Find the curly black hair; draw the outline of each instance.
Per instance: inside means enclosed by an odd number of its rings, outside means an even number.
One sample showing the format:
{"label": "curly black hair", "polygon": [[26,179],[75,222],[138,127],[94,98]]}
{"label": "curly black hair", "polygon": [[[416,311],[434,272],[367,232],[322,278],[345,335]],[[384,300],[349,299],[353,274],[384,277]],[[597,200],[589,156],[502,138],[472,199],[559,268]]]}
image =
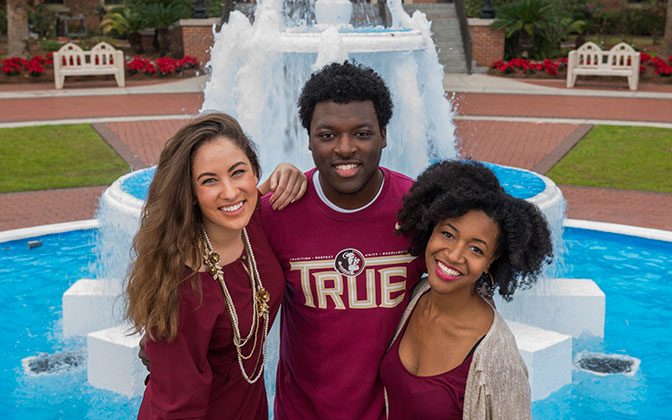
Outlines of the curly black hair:
{"label": "curly black hair", "polygon": [[392,115],[393,107],[390,92],[382,78],[371,68],[345,61],[346,62],[329,64],[313,74],[303,87],[298,100],[299,114],[303,127],[309,131],[315,106],[320,102],[331,101],[342,104],[372,100],[381,131],[386,127]]}
{"label": "curly black hair", "polygon": [[500,255],[491,265],[489,271],[500,294],[505,300],[510,301],[517,287],[529,287],[535,282],[545,264],[550,264],[553,252],[549,228],[543,215],[535,205],[524,200],[512,197],[504,191],[494,173],[479,162],[468,160],[447,160],[435,163],[429,167],[420,175],[403,200],[403,205],[398,214],[399,232],[411,237],[410,251],[412,255],[424,255],[427,244],[437,223],[447,218],[457,218],[472,210],[481,210],[499,226],[500,231],[496,253]]}

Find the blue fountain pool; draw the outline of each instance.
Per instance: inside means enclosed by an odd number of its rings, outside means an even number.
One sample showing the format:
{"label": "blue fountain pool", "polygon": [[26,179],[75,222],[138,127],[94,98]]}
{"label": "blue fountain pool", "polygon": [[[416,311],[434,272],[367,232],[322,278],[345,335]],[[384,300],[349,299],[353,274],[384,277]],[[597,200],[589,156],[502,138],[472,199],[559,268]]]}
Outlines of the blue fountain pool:
{"label": "blue fountain pool", "polygon": [[[642,360],[639,369],[634,375],[597,376],[580,370],[573,371],[573,383],[556,392],[547,399],[533,403],[534,419],[597,420],[610,419],[668,419],[672,396],[668,388],[669,372],[672,368],[672,362],[668,356],[672,343],[672,331],[667,324],[672,317],[672,292],[666,280],[672,272],[672,243],[568,227],[564,234],[567,250],[564,277],[593,278],[606,295],[605,339],[585,337],[575,341],[574,350],[626,355]],[[95,230],[86,230],[31,238],[43,242],[42,246],[29,250],[26,239],[0,243],[0,283],[4,310],[0,314],[0,340],[4,356],[0,362],[0,411],[3,419],[126,419],[135,416],[141,398],[128,398],[92,388],[86,381],[86,371],[82,367],[56,374],[33,376],[24,373],[22,359],[44,352],[51,353],[84,349],[84,339],[64,340],[61,331],[61,296],[79,278],[90,276],[94,269]]]}
{"label": "blue fountain pool", "polygon": [[[507,193],[517,198],[526,199],[536,196],[546,189],[546,185],[542,179],[535,173],[525,170],[511,167],[507,167],[485,162],[481,162],[493,171],[497,177],[500,183]],[[140,200],[145,201],[154,175],[157,167],[152,167],[147,169],[136,171],[127,176],[121,183],[121,190],[126,193]]]}

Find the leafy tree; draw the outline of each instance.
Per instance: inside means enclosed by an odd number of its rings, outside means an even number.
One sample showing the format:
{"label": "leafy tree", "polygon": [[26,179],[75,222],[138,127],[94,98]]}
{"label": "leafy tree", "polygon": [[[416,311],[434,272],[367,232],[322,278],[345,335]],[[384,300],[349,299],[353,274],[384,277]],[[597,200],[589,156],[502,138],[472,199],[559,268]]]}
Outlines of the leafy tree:
{"label": "leafy tree", "polygon": [[507,39],[517,33],[519,48],[524,57],[528,57],[532,55],[535,43],[535,34],[540,33],[544,28],[560,25],[558,11],[549,0],[521,0],[514,3],[504,4],[496,9],[496,18],[491,26],[496,29],[505,30]]}
{"label": "leafy tree", "polygon": [[151,3],[145,4],[142,8],[140,13],[143,17],[145,24],[150,27],[154,27],[157,33],[159,55],[165,55],[170,51],[169,38],[169,26],[181,18],[185,12],[184,4],[179,2],[158,1]]}
{"label": "leafy tree", "polygon": [[142,43],[142,37],[139,31],[144,27],[143,17],[137,12],[127,7],[123,8],[114,9],[105,15],[101,23],[101,29],[105,35],[114,33],[118,36],[127,39],[131,47],[136,54],[140,54],[144,53]]}
{"label": "leafy tree", "polygon": [[42,2],[38,2],[34,6],[28,9],[29,19],[33,31],[39,34],[40,38],[49,38],[54,36],[56,32],[56,15],[48,9],[47,4]]}

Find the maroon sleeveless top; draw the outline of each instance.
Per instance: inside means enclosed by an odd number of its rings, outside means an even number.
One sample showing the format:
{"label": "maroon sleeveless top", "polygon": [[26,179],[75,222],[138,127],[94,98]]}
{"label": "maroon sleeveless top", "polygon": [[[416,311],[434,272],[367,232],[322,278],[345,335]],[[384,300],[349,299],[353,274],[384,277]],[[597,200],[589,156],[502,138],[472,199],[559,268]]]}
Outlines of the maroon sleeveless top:
{"label": "maroon sleeveless top", "polygon": [[380,370],[380,377],[387,392],[389,407],[389,413],[388,420],[395,420],[416,419],[431,420],[462,419],[466,383],[473,353],[478,343],[474,347],[464,361],[458,366],[446,372],[437,375],[427,376],[418,376],[411,373],[404,367],[399,356],[399,350],[400,342],[406,327],[404,325],[404,330],[397,338],[382,360]]}

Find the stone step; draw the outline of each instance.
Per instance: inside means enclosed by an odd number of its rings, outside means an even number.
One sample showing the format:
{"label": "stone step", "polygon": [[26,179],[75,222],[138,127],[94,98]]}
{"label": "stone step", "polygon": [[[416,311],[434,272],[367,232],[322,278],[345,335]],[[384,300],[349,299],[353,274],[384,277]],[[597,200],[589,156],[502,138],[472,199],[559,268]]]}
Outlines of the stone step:
{"label": "stone step", "polygon": [[466,61],[463,59],[449,59],[447,60],[442,61],[442,65],[449,67],[465,67],[466,69]]}
{"label": "stone step", "polygon": [[499,311],[506,319],[529,324],[539,327],[578,337],[585,333],[597,337],[604,337],[605,313],[605,295],[593,280],[587,279],[578,279],[561,278],[557,279],[546,279],[530,289],[517,290],[512,302],[506,302],[496,297],[495,301]]}
{"label": "stone step", "polygon": [[105,280],[91,279],[79,279],[64,293],[62,299],[63,321],[63,333],[64,337],[83,336],[93,331],[117,325],[123,320],[122,304],[117,303],[121,291],[109,290]]}
{"label": "stone step", "polygon": [[439,4],[404,4],[403,7],[406,12],[411,16],[415,10],[419,10],[427,15],[428,19],[435,18],[456,18],[457,16],[455,9],[453,4],[445,3]]}
{"label": "stone step", "polygon": [[511,321],[507,319],[507,323],[515,338],[520,353],[527,367],[531,392],[532,401],[543,399],[572,381],[572,336],[524,324]]}
{"label": "stone step", "polygon": [[435,46],[439,47],[443,49],[450,49],[450,48],[462,50],[463,49],[463,45],[461,41],[451,41],[435,40]]}
{"label": "stone step", "polygon": [[417,3],[415,4],[403,4],[404,10],[411,15],[415,10],[419,10],[425,14],[431,23],[432,38],[434,42],[438,55],[439,61],[444,67],[444,71],[451,73],[466,73],[467,67],[461,33],[454,3]]}
{"label": "stone step", "polygon": [[145,389],[144,380],[148,373],[138,357],[139,343],[141,337],[137,334],[129,335],[130,325],[120,325],[92,332],[87,335],[87,375],[89,383],[96,388],[103,389],[131,397],[142,395]]}
{"label": "stone step", "polygon": [[457,24],[448,24],[444,22],[433,22],[431,29],[432,34],[452,36],[461,37],[461,33]]}
{"label": "stone step", "polygon": [[438,34],[453,35],[460,36],[461,33],[459,27],[456,23],[443,22],[439,22],[433,21],[432,23],[431,30],[433,34]]}
{"label": "stone step", "polygon": [[466,57],[463,50],[460,45],[460,47],[453,48],[437,46],[437,50],[438,54],[441,59],[450,59],[451,57],[457,60],[462,60]]}

